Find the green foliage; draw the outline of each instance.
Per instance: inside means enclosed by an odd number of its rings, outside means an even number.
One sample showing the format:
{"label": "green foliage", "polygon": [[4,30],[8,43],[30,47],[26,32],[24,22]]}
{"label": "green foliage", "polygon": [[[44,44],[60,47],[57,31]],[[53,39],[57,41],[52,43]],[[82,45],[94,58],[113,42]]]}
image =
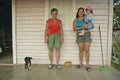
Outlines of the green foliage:
{"label": "green foliage", "polygon": [[112,34],[113,38],[113,42],[112,51],[112,55],[111,62],[113,67],[120,71],[120,35],[119,37],[120,32],[118,30],[117,32],[113,32],[113,36]]}
{"label": "green foliage", "polygon": [[[112,66],[118,70],[119,72],[120,70],[120,43],[117,37],[118,37],[118,35],[114,35],[113,33],[113,39],[115,40],[115,44],[113,44],[112,49],[112,56],[111,60]],[[113,10],[114,10],[113,17],[113,26],[118,27],[120,27],[120,0],[112,0],[114,1],[113,4],[114,5]]]}
{"label": "green foliage", "polygon": [[113,64],[115,64],[119,65],[120,61],[118,56],[118,52],[116,48],[115,47],[115,46],[112,47],[113,51],[112,60],[111,60]]}
{"label": "green foliage", "polygon": [[120,0],[114,0],[114,4],[112,5],[114,5],[113,9],[114,11],[113,20],[113,24],[114,26],[118,26],[118,23],[120,26]]}
{"label": "green foliage", "polygon": [[116,56],[112,56],[112,63],[115,64],[119,65],[119,60]]}
{"label": "green foliage", "polygon": [[112,54],[113,52],[111,62],[113,67],[120,71],[120,48],[117,47],[119,46],[114,45],[112,48]]}
{"label": "green foliage", "polygon": [[117,48],[119,47],[113,46],[112,49],[113,53],[112,58],[112,63],[119,64],[120,54],[119,50]]}
{"label": "green foliage", "polygon": [[120,65],[114,64],[112,62],[112,67],[118,70],[119,72],[120,70]]}
{"label": "green foliage", "polygon": [[113,2],[114,4],[119,2],[119,0],[113,0]]}

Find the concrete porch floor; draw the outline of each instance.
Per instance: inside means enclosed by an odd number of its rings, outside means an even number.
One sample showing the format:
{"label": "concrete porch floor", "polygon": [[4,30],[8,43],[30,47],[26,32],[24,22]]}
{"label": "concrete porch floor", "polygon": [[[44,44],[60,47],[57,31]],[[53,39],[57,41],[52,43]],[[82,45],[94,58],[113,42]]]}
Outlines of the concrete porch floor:
{"label": "concrete porch floor", "polygon": [[75,69],[75,66],[69,67],[63,67],[63,69],[62,70],[58,70],[54,67],[53,69],[49,70],[47,69],[47,65],[32,65],[32,70],[30,71],[25,71],[24,69],[24,65],[0,65],[0,80],[120,80],[120,72],[119,72],[114,69],[110,67],[109,66],[109,70],[105,71],[100,71],[99,68],[101,66],[92,66],[92,70],[91,72],[87,72],[85,69],[85,67],[83,67],[79,69]]}

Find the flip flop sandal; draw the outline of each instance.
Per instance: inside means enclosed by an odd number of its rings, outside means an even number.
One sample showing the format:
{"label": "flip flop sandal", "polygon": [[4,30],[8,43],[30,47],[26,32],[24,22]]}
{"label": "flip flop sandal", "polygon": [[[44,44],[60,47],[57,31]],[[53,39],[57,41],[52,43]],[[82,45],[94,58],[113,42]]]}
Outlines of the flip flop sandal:
{"label": "flip flop sandal", "polygon": [[56,67],[59,71],[60,70],[63,68],[59,65],[56,65]]}
{"label": "flip flop sandal", "polygon": [[48,67],[48,69],[51,69],[55,66],[53,64],[49,64]]}
{"label": "flip flop sandal", "polygon": [[82,67],[83,66],[77,65],[74,67],[77,69]]}
{"label": "flip flop sandal", "polygon": [[93,71],[92,70],[92,68],[90,67],[86,67],[86,70],[89,72]]}

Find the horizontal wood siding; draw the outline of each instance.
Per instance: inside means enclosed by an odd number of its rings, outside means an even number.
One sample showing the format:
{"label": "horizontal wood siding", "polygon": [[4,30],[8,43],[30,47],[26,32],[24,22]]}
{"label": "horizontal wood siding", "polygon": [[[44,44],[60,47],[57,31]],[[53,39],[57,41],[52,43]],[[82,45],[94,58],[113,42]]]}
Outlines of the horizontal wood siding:
{"label": "horizontal wood siding", "polygon": [[25,56],[29,56],[33,57],[33,63],[45,63],[44,62],[42,61],[46,61],[45,64],[46,63],[48,62],[48,59],[46,54],[46,57],[42,56],[40,56],[48,53],[43,52],[42,49],[45,51],[46,47],[44,47],[44,50],[43,48],[43,46],[45,46],[44,41],[43,42],[44,37],[43,35],[44,31],[45,23],[44,25],[45,21],[45,0],[16,0],[16,32],[17,54],[17,62],[18,64],[23,63],[24,63],[24,58]]}
{"label": "horizontal wood siding", "polygon": [[[16,0],[16,31],[17,55],[17,64],[24,63],[24,57],[27,56],[31,56],[35,59],[33,59],[33,63],[40,64],[48,64],[49,62],[47,45],[44,42],[44,38],[45,20],[45,0]],[[101,65],[101,55],[100,40],[98,26],[99,24],[101,27],[102,40],[104,57],[105,64],[107,64],[107,54],[108,32],[108,7],[108,0],[76,0],[76,11],[79,7],[83,7],[85,8],[88,6],[92,6],[94,9],[94,20],[93,20],[95,27],[93,30],[93,31],[95,34],[95,36],[92,41],[90,51],[91,56],[90,59],[90,64],[95,65]],[[69,60],[73,62],[73,64],[79,64],[79,53],[77,45],[75,41],[76,39],[76,34],[73,30],[72,27],[72,23],[67,24],[63,22],[63,23],[64,35],[65,33],[64,38],[65,40],[63,46],[62,44],[61,53],[61,57],[60,62],[62,65],[65,61]],[[58,15],[62,16],[64,14],[62,13]],[[57,54],[53,54],[54,56],[54,62],[55,60],[55,55]],[[71,16],[73,17],[72,19],[76,16]],[[68,25],[66,26],[64,26],[64,25]],[[49,14],[48,12],[48,14],[47,17]],[[85,59],[84,62],[85,64]]]}

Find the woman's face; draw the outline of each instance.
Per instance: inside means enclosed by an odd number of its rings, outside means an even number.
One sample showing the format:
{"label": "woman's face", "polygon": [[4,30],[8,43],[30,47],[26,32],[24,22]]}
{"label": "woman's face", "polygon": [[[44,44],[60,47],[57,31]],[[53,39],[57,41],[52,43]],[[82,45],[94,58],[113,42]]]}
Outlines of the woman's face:
{"label": "woman's face", "polygon": [[52,18],[57,18],[58,13],[56,11],[54,12],[51,13]]}
{"label": "woman's face", "polygon": [[78,12],[79,17],[83,17],[84,11],[83,13],[83,9],[80,9]]}

